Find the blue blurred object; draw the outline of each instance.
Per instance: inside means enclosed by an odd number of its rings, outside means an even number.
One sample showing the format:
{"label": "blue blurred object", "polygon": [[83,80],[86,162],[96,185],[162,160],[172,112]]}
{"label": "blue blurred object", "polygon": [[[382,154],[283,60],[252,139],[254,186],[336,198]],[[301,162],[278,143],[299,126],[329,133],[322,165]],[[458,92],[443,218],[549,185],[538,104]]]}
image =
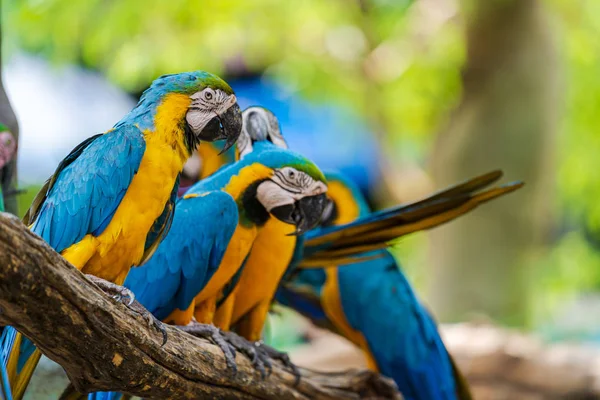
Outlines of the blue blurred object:
{"label": "blue blurred object", "polygon": [[284,86],[264,77],[257,76],[243,79],[226,79],[237,95],[240,106],[244,110],[247,106],[258,105],[268,108],[276,115],[280,122],[282,131],[290,147],[313,161],[322,169],[336,169],[348,176],[357,184],[362,192],[368,195],[380,178],[380,174],[378,166],[379,152],[373,136],[364,120],[349,109],[335,104],[314,104],[287,90]]}

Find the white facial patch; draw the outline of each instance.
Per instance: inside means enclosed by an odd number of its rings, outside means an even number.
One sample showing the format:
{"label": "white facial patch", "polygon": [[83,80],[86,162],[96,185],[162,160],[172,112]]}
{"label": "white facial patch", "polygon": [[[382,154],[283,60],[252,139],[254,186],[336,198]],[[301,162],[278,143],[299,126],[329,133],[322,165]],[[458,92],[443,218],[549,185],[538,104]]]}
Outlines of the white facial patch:
{"label": "white facial patch", "polygon": [[201,132],[209,121],[216,116],[220,115],[226,111],[235,104],[237,100],[234,94],[229,95],[221,90],[214,90],[211,88],[205,88],[204,90],[197,92],[190,96],[192,101],[186,115],[186,120],[193,132],[197,134]]}
{"label": "white facial patch", "polygon": [[273,209],[280,206],[293,204],[300,199],[321,194],[327,192],[327,187],[324,182],[317,181],[304,172],[299,171],[291,167],[285,167],[275,171],[274,175],[271,179],[261,183],[257,189],[257,198],[261,203],[269,212]]}

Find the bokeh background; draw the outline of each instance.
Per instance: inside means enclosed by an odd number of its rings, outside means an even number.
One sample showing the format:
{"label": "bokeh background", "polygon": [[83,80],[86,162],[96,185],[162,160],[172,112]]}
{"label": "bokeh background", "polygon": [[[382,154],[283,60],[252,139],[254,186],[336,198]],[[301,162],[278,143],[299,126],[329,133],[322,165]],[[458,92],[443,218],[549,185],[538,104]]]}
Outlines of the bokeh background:
{"label": "bokeh background", "polygon": [[[339,168],[352,175],[377,208],[417,199],[429,192],[492,169],[503,169],[506,180],[525,180],[525,188],[432,232],[413,235],[392,245],[420,295],[441,322],[485,320],[538,333],[547,341],[600,341],[600,85],[600,3],[596,0],[262,0],[244,1],[144,0],[3,0],[2,5],[2,81],[20,125],[19,186],[28,190],[17,199],[23,214],[39,187],[69,150],[89,135],[108,129],[130,109],[150,82],[161,74],[203,69],[228,79],[244,106],[258,103],[275,111],[291,147],[306,154],[321,166]],[[273,344],[290,347],[301,341],[295,317],[285,312],[270,323],[267,335]]]}

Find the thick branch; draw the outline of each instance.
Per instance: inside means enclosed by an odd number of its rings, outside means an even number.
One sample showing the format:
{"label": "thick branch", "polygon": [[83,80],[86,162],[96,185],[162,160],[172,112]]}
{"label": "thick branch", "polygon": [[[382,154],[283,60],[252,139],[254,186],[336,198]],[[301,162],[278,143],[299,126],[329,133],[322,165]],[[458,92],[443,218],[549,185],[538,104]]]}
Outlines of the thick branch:
{"label": "thick branch", "polygon": [[173,327],[168,327],[168,342],[161,348],[162,336],[141,317],[123,305],[110,299],[14,217],[0,213],[0,324],[11,324],[34,341],[44,354],[62,366],[77,389],[82,392],[113,390],[151,399],[179,398],[284,399],[325,399],[400,398],[391,382],[371,372],[354,370],[332,374],[322,374],[302,369],[303,379],[294,387],[295,378],[278,364],[274,365],[273,374],[263,381],[247,359],[238,354],[238,372],[235,376],[228,370],[219,348],[208,342],[191,336]]}

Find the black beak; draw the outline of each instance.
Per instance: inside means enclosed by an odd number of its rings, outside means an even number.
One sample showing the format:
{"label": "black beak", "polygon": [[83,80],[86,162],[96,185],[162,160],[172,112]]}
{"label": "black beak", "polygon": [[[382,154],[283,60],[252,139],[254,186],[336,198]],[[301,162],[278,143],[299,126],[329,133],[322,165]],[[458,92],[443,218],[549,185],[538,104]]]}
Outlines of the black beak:
{"label": "black beak", "polygon": [[225,139],[226,140],[225,144],[219,155],[225,152],[233,146],[236,142],[241,132],[242,128],[242,114],[241,110],[239,106],[236,101],[224,114],[220,115],[220,121],[222,128],[222,135],[221,139]]}
{"label": "black beak", "polygon": [[233,146],[236,142],[241,132],[242,126],[242,112],[237,102],[231,106],[222,115],[217,115],[209,121],[199,135],[199,139],[211,142],[219,140],[226,140],[225,146],[219,154],[223,153]]}
{"label": "black beak", "polygon": [[305,197],[293,204],[277,207],[271,210],[271,214],[281,221],[292,224],[296,226],[296,231],[291,234],[294,235],[300,235],[317,226],[321,219],[325,207],[327,203],[327,199],[325,194],[321,194],[315,196]]}

